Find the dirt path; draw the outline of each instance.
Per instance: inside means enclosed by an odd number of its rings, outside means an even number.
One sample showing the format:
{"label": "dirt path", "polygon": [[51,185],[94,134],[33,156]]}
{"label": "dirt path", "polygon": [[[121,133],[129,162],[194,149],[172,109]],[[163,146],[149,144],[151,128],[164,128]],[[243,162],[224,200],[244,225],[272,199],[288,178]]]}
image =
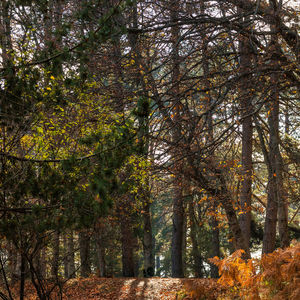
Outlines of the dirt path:
{"label": "dirt path", "polygon": [[[63,285],[63,299],[78,300],[96,299],[105,300],[179,300],[204,299],[213,300],[218,298],[223,289],[212,279],[190,279],[168,278],[107,278],[89,277],[91,278],[72,279]],[[38,300],[35,289],[30,282],[26,282],[25,300]],[[16,284],[12,291],[14,299],[18,299],[20,285]],[[54,290],[51,294],[51,299],[60,299]],[[6,294],[4,287],[0,289]],[[48,290],[52,289],[49,282]]]}
{"label": "dirt path", "polygon": [[133,278],[114,278],[108,279],[96,278],[94,279],[84,279],[79,281],[77,280],[69,282],[66,288],[66,293],[67,299],[102,299],[117,300],[134,299],[138,300],[143,299],[151,300],[158,299],[165,299],[167,300],[176,299],[177,292],[184,288],[180,279],[161,279],[153,278],[149,279]]}
{"label": "dirt path", "polygon": [[[199,294],[207,294],[209,299],[217,299],[212,295],[220,290],[219,288],[214,280],[206,279],[185,279],[163,278],[99,278],[75,280],[68,282],[65,291],[65,295],[66,299],[72,299],[76,300],[83,299],[123,300],[127,299],[138,300],[158,300],[162,299],[166,300],[183,299],[187,300],[192,299],[191,295],[195,295],[195,299],[198,299]],[[193,294],[189,293],[195,288],[197,292]]]}

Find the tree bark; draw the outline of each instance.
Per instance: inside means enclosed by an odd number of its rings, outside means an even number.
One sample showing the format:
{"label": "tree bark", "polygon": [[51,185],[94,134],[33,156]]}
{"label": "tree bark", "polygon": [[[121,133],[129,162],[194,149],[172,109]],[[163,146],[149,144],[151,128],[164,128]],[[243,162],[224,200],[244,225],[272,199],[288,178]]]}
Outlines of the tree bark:
{"label": "tree bark", "polygon": [[74,247],[73,232],[70,230],[63,234],[64,253],[64,257],[63,261],[64,265],[64,277],[68,279],[72,278],[76,278],[75,277],[76,268],[75,270],[74,252]]}
{"label": "tree bark", "polygon": [[11,36],[11,19],[9,11],[10,7],[10,1],[4,0],[2,0],[0,6],[1,11],[0,22],[0,31],[1,35],[0,40],[2,51],[2,63],[4,67],[6,67],[11,58],[12,43]]}
{"label": "tree bark", "polygon": [[284,198],[283,183],[283,166],[282,159],[279,147],[279,97],[277,85],[277,75],[272,75],[273,88],[272,91],[272,102],[268,104],[269,115],[268,122],[270,134],[269,140],[268,167],[268,189],[266,213],[265,227],[264,231],[263,246],[263,253],[269,253],[275,250],[277,216],[279,217],[278,224],[280,236],[281,247],[287,247],[289,244],[286,202]]}
{"label": "tree bark", "polygon": [[[283,164],[279,146],[280,142],[279,131],[279,77],[278,73],[274,73],[270,75],[271,84],[270,89],[270,99],[267,105],[268,112],[269,140],[269,149],[268,158],[266,162],[268,166],[268,192],[266,214],[263,243],[263,253],[269,253],[275,250],[276,233],[277,213],[279,218],[278,227],[279,227],[281,247],[285,247],[289,245],[288,229],[288,225],[285,196],[283,190]],[[271,63],[273,67],[277,67],[278,63],[275,57],[281,53],[280,47],[278,44],[278,38],[276,35],[272,35],[270,41],[269,50],[271,54]],[[270,4],[275,18],[280,12],[280,5],[276,6],[273,2]],[[278,30],[278,25],[277,23],[271,26],[274,31]]]}
{"label": "tree bark", "polygon": [[39,281],[45,280],[46,278],[46,273],[45,254],[45,247],[38,249],[36,253],[33,258],[33,266]]}
{"label": "tree bark", "polygon": [[155,259],[156,261],[156,276],[159,277],[161,276],[161,272],[160,268],[161,268],[160,256],[158,254]]}
{"label": "tree bark", "polygon": [[58,278],[59,261],[60,251],[59,246],[60,248],[60,236],[59,232],[55,231],[52,238],[52,254],[51,271],[51,275],[54,279]]}
{"label": "tree bark", "polygon": [[46,279],[47,277],[47,255],[45,254],[47,254],[46,250],[47,252],[45,245],[40,251],[41,262],[40,265],[40,274],[42,279]]}
{"label": "tree bark", "polygon": [[[174,182],[173,215],[172,222],[173,220],[173,226],[171,250],[172,270],[172,277],[184,277],[182,249],[183,249],[183,233],[184,219],[183,196],[182,178],[179,163],[174,162],[175,176]],[[180,110],[179,87],[180,72],[179,43],[180,32],[178,26],[173,26],[171,29],[171,34],[172,50],[171,54],[172,66],[172,88],[171,95],[174,106],[174,122],[176,122],[176,126],[173,131],[173,141],[175,144],[179,142],[181,135],[179,127],[180,115],[181,111]],[[179,5],[178,1],[168,1],[170,12],[170,23],[176,23],[178,19]],[[177,154],[174,148],[173,158],[175,162]]]}
{"label": "tree bark", "polygon": [[280,153],[279,159],[280,161],[278,165],[278,171],[277,171],[279,175],[277,179],[278,185],[278,190],[279,196],[278,194],[279,199],[278,204],[278,228],[280,244],[280,247],[283,248],[289,247],[290,243],[288,224],[288,211],[287,196],[287,192],[284,186],[284,179],[283,172],[284,170],[282,158]]}
{"label": "tree bark", "polygon": [[105,253],[105,249],[103,241],[103,234],[100,225],[96,228],[95,233],[96,252],[96,256],[97,262],[96,264],[97,268],[97,273],[99,277],[104,277],[106,276],[106,272]]}
{"label": "tree bark", "polygon": [[[15,114],[18,110],[11,98],[11,91],[14,91],[14,97],[18,97],[21,95],[16,87],[16,82],[15,71],[13,63],[13,49],[12,40],[11,21],[12,19],[10,7],[11,6],[10,1],[4,0],[0,2],[0,36],[1,56],[2,60],[1,64],[4,69],[4,74],[3,79],[5,83],[4,87],[3,92],[0,97],[1,117],[1,124],[7,126],[8,131],[13,130],[15,126],[15,121],[16,117]],[[4,135],[7,128],[2,128]],[[2,164],[2,170],[4,168],[6,164]]]}
{"label": "tree bark", "polygon": [[195,277],[200,278],[204,277],[203,276],[203,271],[202,273],[203,267],[203,262],[199,249],[197,234],[197,225],[195,221],[195,216],[193,200],[191,198],[188,204],[189,221],[190,227],[190,235],[192,246],[192,252],[191,252],[193,259],[193,269]]}
{"label": "tree bark", "polygon": [[63,235],[63,244],[64,254],[63,258],[64,272],[64,278],[69,278],[69,272],[68,255],[67,239],[67,235],[65,232]]}
{"label": "tree bark", "polygon": [[122,254],[122,273],[124,277],[134,277],[135,273],[134,251],[134,238],[131,221],[130,216],[126,215],[122,215],[124,216],[121,216],[121,232]]}
{"label": "tree bark", "polygon": [[176,175],[175,187],[174,188],[173,211],[173,225],[172,240],[171,249],[172,271],[172,277],[179,278],[184,277],[182,249],[183,249],[183,229],[184,217],[183,198],[181,184],[182,178],[178,175]]}
{"label": "tree bark", "polygon": [[[212,228],[211,245],[211,250],[210,255],[211,257],[215,257],[216,256],[220,258],[220,242],[219,229],[218,227],[219,223],[216,217],[212,216],[210,220],[210,227]],[[216,265],[212,264],[210,265],[210,269],[211,277],[213,278],[217,278],[219,277],[219,273],[218,268]]]}
{"label": "tree bark", "polygon": [[81,230],[79,233],[79,240],[80,260],[81,263],[80,266],[80,271],[81,277],[87,277],[91,274],[90,255],[90,234],[88,230]]}
{"label": "tree bark", "polygon": [[[282,183],[282,201],[280,201],[278,210],[279,234],[282,249],[283,248],[288,247],[290,243],[289,233],[288,222],[289,224],[288,215],[288,191],[286,187],[284,185],[284,181],[287,179],[286,176],[281,175],[283,180]],[[288,104],[285,109],[285,134],[289,135],[290,125],[289,115],[288,108]],[[283,167],[283,171],[287,174],[289,173],[289,167],[288,165],[284,166],[283,160],[281,156],[281,162]]]}
{"label": "tree bark", "polygon": [[150,277],[154,275],[154,262],[153,249],[152,240],[153,242],[152,230],[151,219],[149,198],[148,200],[144,207],[144,214],[143,219],[144,217],[144,230],[143,241],[144,261],[144,272],[146,277]]}
{"label": "tree bark", "polygon": [[275,102],[272,111],[269,113],[273,116],[268,118],[270,129],[269,154],[270,165],[269,166],[267,197],[266,217],[265,221],[263,243],[263,253],[270,253],[275,250],[276,234],[277,215],[278,205],[278,195],[277,182],[276,177],[278,176],[276,168],[276,162],[278,154],[278,145],[276,135],[276,125],[278,124],[276,120],[278,117],[278,99],[275,95]]}
{"label": "tree bark", "polygon": [[21,258],[20,275],[21,273],[20,282],[20,293],[19,291],[20,300],[23,300],[25,295],[25,288],[26,270],[26,259],[24,254],[21,254]]}
{"label": "tree bark", "polygon": [[18,281],[18,275],[17,277],[18,272],[17,267],[18,258],[18,254],[12,242],[11,241],[7,241],[8,245],[8,257],[9,273],[9,277],[12,284],[14,284],[17,279]]}
{"label": "tree bark", "polygon": [[[251,114],[253,109],[252,104],[251,94],[249,94],[251,81],[251,77],[247,76],[243,76],[241,80],[240,91],[242,123],[242,177],[240,199],[241,214],[239,220],[248,252],[250,253],[250,237],[251,229],[250,231],[251,221],[251,200],[252,192],[251,188],[252,184],[252,143],[253,135],[252,118]],[[240,71],[241,75],[250,71],[251,67],[251,46],[249,40],[241,36],[239,41],[240,59]]]}

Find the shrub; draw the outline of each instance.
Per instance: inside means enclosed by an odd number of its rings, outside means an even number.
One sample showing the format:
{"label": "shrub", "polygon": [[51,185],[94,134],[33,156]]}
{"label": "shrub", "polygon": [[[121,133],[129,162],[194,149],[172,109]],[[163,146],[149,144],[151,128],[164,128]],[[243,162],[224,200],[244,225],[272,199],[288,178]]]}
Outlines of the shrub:
{"label": "shrub", "polygon": [[235,252],[230,256],[222,260],[216,257],[210,260],[219,267],[220,278],[217,282],[227,288],[227,296],[231,299],[237,297],[248,300],[283,299],[295,300],[300,299],[300,243],[297,243],[291,247],[284,249],[278,249],[271,254],[263,255],[260,261],[251,259],[247,260],[242,260],[243,250],[239,250]]}

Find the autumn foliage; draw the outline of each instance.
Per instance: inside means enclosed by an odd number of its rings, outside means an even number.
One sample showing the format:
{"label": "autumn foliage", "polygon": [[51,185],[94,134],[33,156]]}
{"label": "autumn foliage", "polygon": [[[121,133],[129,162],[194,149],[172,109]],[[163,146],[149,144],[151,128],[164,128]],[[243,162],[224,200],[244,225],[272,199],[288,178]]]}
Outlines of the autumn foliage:
{"label": "autumn foliage", "polygon": [[196,279],[192,280],[187,280],[184,282],[185,292],[185,297],[180,298],[180,293],[178,293],[178,299],[186,299],[184,300],[193,299],[203,299],[210,300],[223,299],[222,297],[227,294],[226,293],[227,291],[226,287],[218,283],[216,279]]}
{"label": "autumn foliage", "polygon": [[252,259],[244,260],[241,258],[244,251],[238,250],[228,257],[222,260],[216,257],[210,260],[219,267],[220,278],[217,282],[227,288],[227,297],[230,299],[237,296],[243,299],[253,300],[264,299],[288,299],[293,300],[300,299],[300,243],[296,243],[294,246],[284,249],[278,249],[272,253],[265,255],[259,260]]}

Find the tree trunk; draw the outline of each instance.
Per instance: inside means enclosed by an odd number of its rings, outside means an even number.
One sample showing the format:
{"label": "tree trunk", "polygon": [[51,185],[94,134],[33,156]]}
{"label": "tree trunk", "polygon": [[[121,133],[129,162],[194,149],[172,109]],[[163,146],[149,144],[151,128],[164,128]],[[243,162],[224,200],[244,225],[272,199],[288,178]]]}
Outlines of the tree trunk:
{"label": "tree trunk", "polygon": [[279,153],[280,154],[279,158],[280,162],[278,164],[278,177],[276,178],[278,183],[278,199],[279,197],[278,206],[278,228],[280,244],[280,247],[283,248],[289,247],[290,243],[289,233],[288,226],[288,213],[287,196],[286,191],[284,187],[283,180],[284,182],[283,171],[283,164],[281,154]]}
{"label": "tree trunk", "polygon": [[[279,236],[281,244],[281,248],[289,247],[290,241],[288,227],[288,193],[287,189],[284,185],[284,182],[286,178],[286,176],[282,176],[282,201],[279,202],[278,213],[278,222]],[[286,107],[285,116],[285,132],[288,136],[289,132],[289,117],[288,106]],[[284,170],[287,175],[289,171],[289,167],[287,164],[284,168],[284,164],[281,156],[281,161],[282,171]]]}
{"label": "tree trunk", "polygon": [[106,276],[106,272],[105,253],[105,248],[103,242],[103,235],[100,226],[98,226],[95,231],[95,235],[96,251],[96,258],[97,260],[96,265],[97,269],[97,273],[99,277],[104,277]]}
{"label": "tree trunk", "polygon": [[187,236],[188,238],[187,231],[188,224],[187,215],[186,211],[187,212],[186,200],[186,196],[184,193],[183,198],[184,199],[183,206],[184,215],[183,222],[183,226],[182,251],[183,269],[183,274],[186,274],[187,272]]}
{"label": "tree trunk", "polygon": [[72,278],[76,278],[75,277],[76,268],[75,270],[74,252],[74,247],[73,232],[71,231],[67,231],[67,232],[63,234],[63,243],[64,255],[63,259],[64,269],[64,277],[68,279]]}
{"label": "tree trunk", "polygon": [[79,240],[80,260],[80,271],[81,277],[87,277],[89,276],[91,272],[90,257],[90,235],[89,231],[84,229],[79,232]]}
{"label": "tree trunk", "polygon": [[195,277],[200,278],[204,277],[203,276],[203,271],[202,273],[203,267],[203,263],[201,255],[199,249],[197,234],[197,226],[195,220],[195,216],[193,200],[191,198],[188,204],[189,221],[190,227],[190,235],[192,246],[192,254],[191,252],[193,259],[193,268]]}
{"label": "tree trunk", "polygon": [[134,238],[131,221],[129,216],[121,216],[121,231],[122,253],[122,272],[124,277],[134,277],[135,273],[134,252]]}
{"label": "tree trunk", "polygon": [[156,276],[159,277],[161,276],[161,272],[160,268],[161,268],[160,260],[160,256],[158,254],[156,257]]}
{"label": "tree trunk", "polygon": [[46,279],[45,260],[45,248],[41,248],[39,249],[38,249],[33,259],[33,266],[36,273],[36,276],[39,281],[45,280]]}
{"label": "tree trunk", "polygon": [[[288,165],[284,166],[283,158],[282,157],[280,151],[279,154],[279,168],[278,172],[281,176],[276,180],[278,180],[280,185],[279,188],[280,193],[281,191],[280,198],[278,205],[278,229],[279,233],[280,245],[281,248],[285,248],[289,246],[290,244],[289,232],[288,225],[288,194],[287,190],[284,185],[285,178],[284,173],[288,174]],[[289,135],[289,118],[288,107],[286,107],[285,116],[285,133]]]}
{"label": "tree trunk", "polygon": [[[171,250],[172,270],[172,277],[184,277],[182,250],[183,248],[183,234],[184,218],[183,197],[182,176],[180,175],[181,169],[178,163],[174,162],[175,175],[174,186],[173,213],[173,226]],[[175,25],[171,27],[171,31],[172,51],[171,55],[172,63],[172,89],[171,94],[174,105],[174,122],[176,122],[176,126],[173,131],[173,140],[174,144],[179,143],[181,135],[179,126],[180,122],[180,113],[179,84],[180,73],[179,42],[179,27]],[[176,23],[178,19],[179,3],[176,1],[169,1],[170,17],[170,23]],[[176,161],[177,152],[174,148],[174,161]]]}
{"label": "tree trunk", "polygon": [[236,212],[232,203],[231,197],[227,195],[228,191],[227,190],[223,190],[223,191],[220,195],[220,199],[223,207],[224,207],[228,221],[229,226],[231,233],[232,231],[233,238],[233,242],[235,250],[242,249],[245,251],[244,259],[245,258],[250,258],[250,254],[248,249],[244,240],[244,237],[237,218]]}
{"label": "tree trunk", "polygon": [[144,220],[144,232],[143,241],[144,261],[144,274],[147,278],[148,277],[154,276],[154,262],[152,242],[153,239],[152,234],[151,216],[150,211],[150,205],[149,201],[150,199],[149,198],[144,208],[144,216],[143,214]]}
{"label": "tree trunk", "polygon": [[9,11],[10,5],[10,1],[4,0],[2,0],[0,4],[1,13],[0,20],[0,34],[1,32],[0,40],[2,51],[2,65],[7,68],[7,63],[10,61],[11,57],[12,46],[11,33],[11,19]]}
{"label": "tree trunk", "polygon": [[19,279],[17,275],[18,273],[17,266],[18,258],[18,254],[12,242],[11,241],[7,241],[8,245],[8,257],[9,273],[9,277],[11,281],[12,284],[14,284],[16,280],[18,280]]}
{"label": "tree trunk", "polygon": [[68,255],[67,238],[67,233],[64,233],[63,236],[63,246],[64,254],[63,258],[64,272],[64,278],[69,278],[69,266]]}
{"label": "tree trunk", "polygon": [[[2,77],[3,85],[4,89],[0,96],[1,117],[1,121],[2,125],[6,125],[8,130],[12,130],[15,126],[16,112],[18,112],[19,104],[15,106],[15,102],[10,99],[11,95],[11,91],[14,91],[14,97],[20,97],[20,93],[16,87],[16,82],[15,71],[13,63],[13,48],[12,41],[11,22],[12,18],[10,10],[10,1],[4,0],[0,2],[0,22],[1,20],[0,29],[0,42],[2,63],[1,64],[4,69],[4,76]],[[3,172],[6,164],[3,162],[2,168]],[[4,120],[4,124],[2,123]]]}
{"label": "tree trunk", "polygon": [[[269,171],[268,180],[267,202],[266,213],[263,242],[263,252],[264,254],[273,252],[275,250],[276,234],[277,212],[278,209],[276,179],[276,169],[273,162],[271,165],[271,171]],[[270,139],[270,152],[271,153],[270,158],[274,158],[274,149],[272,149],[274,145],[270,136]]]}
{"label": "tree trunk", "polygon": [[21,254],[21,258],[20,275],[21,273],[20,282],[20,293],[19,291],[20,300],[23,300],[25,295],[25,287],[26,271],[26,260],[25,255]]}
{"label": "tree trunk", "polygon": [[181,183],[181,178],[178,174],[177,176],[174,189],[173,210],[173,225],[172,240],[171,249],[172,271],[172,276],[177,278],[184,277],[183,266],[183,259],[182,255],[183,243],[183,231],[184,215],[183,200],[182,189],[180,185]]}
{"label": "tree trunk", "polygon": [[47,277],[47,264],[46,247],[44,246],[40,251],[41,260],[40,267],[40,274],[42,279],[46,279]]}
{"label": "tree trunk", "polygon": [[60,249],[59,250],[60,242],[60,236],[59,232],[55,231],[53,236],[52,239],[52,256],[51,271],[51,275],[54,279],[58,278],[59,261]]}
{"label": "tree trunk", "polygon": [[[134,261],[134,277],[138,277],[139,276],[139,272],[141,263],[140,257],[138,253],[139,247],[139,240],[136,234],[134,234],[133,233],[134,243],[133,241],[134,249],[133,255]],[[134,231],[132,232],[134,233]]]}
{"label": "tree trunk", "polygon": [[74,237],[73,232],[74,231],[70,230],[67,235],[67,242],[68,260],[68,272],[69,278],[75,278],[76,276],[75,260]]}
{"label": "tree trunk", "polygon": [[242,76],[241,80],[240,89],[242,124],[242,177],[240,199],[241,214],[239,220],[242,232],[243,232],[245,243],[248,251],[250,254],[250,237],[251,229],[250,231],[251,221],[251,200],[252,192],[251,188],[252,184],[252,145],[253,133],[252,118],[251,114],[253,110],[251,95],[249,95],[251,81],[251,77],[242,75],[250,71],[251,67],[251,46],[249,40],[243,37],[240,37],[239,45],[240,55],[240,72]]}
{"label": "tree trunk", "polygon": [[263,242],[263,253],[269,253],[275,250],[276,233],[277,213],[279,218],[278,227],[279,227],[281,247],[287,247],[289,244],[287,217],[286,204],[284,197],[283,184],[283,168],[282,159],[279,147],[279,97],[278,90],[276,85],[277,81],[276,75],[272,75],[273,82],[272,80],[273,85],[272,96],[273,102],[268,104],[269,114],[268,122],[270,134],[269,140],[268,167],[268,189],[266,213],[265,228]]}
{"label": "tree trunk", "polygon": [[[283,166],[282,159],[279,147],[279,82],[278,73],[274,73],[270,75],[270,99],[267,105],[268,112],[269,138],[269,156],[267,161],[268,169],[268,194],[266,214],[265,228],[263,242],[263,253],[269,253],[275,251],[277,213],[279,217],[279,223],[280,239],[282,247],[286,247],[289,243],[286,204],[283,191]],[[269,49],[271,56],[271,61],[272,67],[278,67],[278,62],[275,55],[281,55],[281,49],[278,43],[278,35],[272,34]],[[273,12],[275,18],[281,11],[281,5],[275,5],[275,2],[269,2]],[[275,31],[279,30],[278,24],[274,24],[270,28]]]}
{"label": "tree trunk", "polygon": [[[210,226],[212,230],[211,243],[211,250],[210,255],[211,257],[215,257],[216,256],[220,258],[220,243],[219,230],[218,226],[219,224],[217,219],[215,218],[217,217],[212,216],[210,219]],[[219,277],[219,273],[218,268],[216,265],[212,264],[210,265],[210,269],[211,277],[213,278],[217,278]]]}

